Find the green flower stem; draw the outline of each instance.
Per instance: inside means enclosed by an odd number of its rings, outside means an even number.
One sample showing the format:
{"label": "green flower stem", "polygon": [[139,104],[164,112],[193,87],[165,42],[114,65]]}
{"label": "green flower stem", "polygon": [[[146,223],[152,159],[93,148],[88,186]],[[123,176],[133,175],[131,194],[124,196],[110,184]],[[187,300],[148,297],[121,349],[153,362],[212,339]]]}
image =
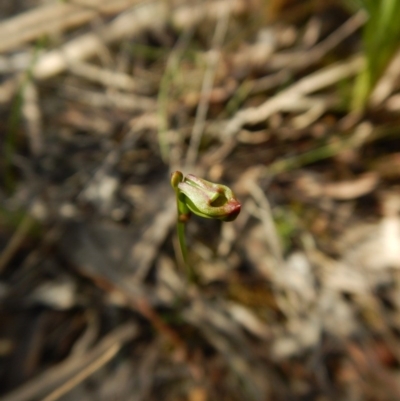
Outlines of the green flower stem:
{"label": "green flower stem", "polygon": [[185,235],[185,229],[186,223],[190,216],[190,212],[186,205],[179,198],[179,190],[178,187],[175,191],[177,200],[177,210],[178,214],[177,225],[177,232],[180,249],[184,264],[187,274],[187,278],[189,282],[193,282],[195,279],[195,275],[193,270],[191,266],[188,261],[188,250]]}
{"label": "green flower stem", "polygon": [[189,279],[193,278],[193,272],[188,263],[188,253],[185,235],[185,229],[186,223],[190,216],[190,212],[185,203],[181,201],[179,196],[180,192],[178,185],[183,179],[182,172],[177,171],[171,175],[171,184],[175,192],[176,197],[177,209],[177,234],[182,257],[185,266],[187,270],[187,274]]}
{"label": "green flower stem", "polygon": [[177,231],[179,243],[183,259],[183,260],[186,266],[187,264],[187,248],[185,236],[185,223],[181,222],[178,219],[177,227]]}
{"label": "green flower stem", "polygon": [[185,237],[185,227],[186,223],[189,218],[190,214],[188,209],[186,205],[179,199],[179,190],[177,187],[175,190],[177,202],[177,213],[178,211],[177,228],[178,238],[184,263],[187,264],[187,247]]}

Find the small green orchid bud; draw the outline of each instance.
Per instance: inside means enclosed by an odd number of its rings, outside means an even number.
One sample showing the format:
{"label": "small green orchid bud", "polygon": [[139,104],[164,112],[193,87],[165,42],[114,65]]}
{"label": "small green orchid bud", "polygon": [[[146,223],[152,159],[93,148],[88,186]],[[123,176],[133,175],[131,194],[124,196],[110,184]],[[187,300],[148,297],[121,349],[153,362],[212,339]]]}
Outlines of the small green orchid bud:
{"label": "small green orchid bud", "polygon": [[225,185],[213,183],[189,174],[182,181],[178,183],[179,195],[179,200],[186,205],[191,212],[199,216],[212,219],[219,219],[223,221],[233,221],[238,215],[241,209],[241,205],[235,197],[231,189]]}

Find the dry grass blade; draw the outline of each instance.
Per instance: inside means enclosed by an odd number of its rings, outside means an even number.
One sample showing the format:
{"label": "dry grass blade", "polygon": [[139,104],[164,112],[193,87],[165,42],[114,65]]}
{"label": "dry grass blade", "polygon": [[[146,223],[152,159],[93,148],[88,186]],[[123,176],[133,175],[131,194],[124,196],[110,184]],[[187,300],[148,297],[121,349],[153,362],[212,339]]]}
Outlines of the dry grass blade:
{"label": "dry grass blade", "polygon": [[136,325],[129,323],[116,329],[103,338],[93,349],[89,351],[83,356],[72,357],[51,368],[22,386],[11,393],[3,397],[3,401],[27,401],[35,397],[42,396],[48,391],[67,381],[79,371],[85,371],[90,366],[92,367],[97,366],[100,358],[105,364],[108,359],[113,357],[122,345],[132,340],[137,335],[138,330]]}
{"label": "dry grass blade", "polygon": [[114,344],[106,351],[94,361],[85,368],[70,379],[61,385],[61,386],[45,397],[44,396],[43,401],[56,401],[65,394],[99,369],[111,360],[117,354],[120,349],[120,344]]}
{"label": "dry grass blade", "polygon": [[140,81],[135,79],[130,75],[119,72],[109,70],[87,63],[79,62],[74,64],[70,65],[69,70],[75,75],[87,80],[98,83],[106,87],[118,89],[125,91],[146,94],[146,89]]}
{"label": "dry grass blade", "polygon": [[348,61],[339,63],[316,72],[300,80],[291,86],[265,102],[260,106],[239,111],[228,123],[226,129],[226,135],[231,136],[237,133],[244,125],[249,124],[254,125],[268,119],[272,114],[277,112],[292,104],[296,105],[301,101],[304,96],[330,86],[345,78],[353,76],[360,71],[364,64],[364,60],[361,56],[357,56]]}
{"label": "dry grass blade", "polygon": [[59,33],[71,27],[83,24],[97,17],[102,14],[116,14],[131,6],[139,3],[143,0],[75,0],[74,2],[66,3],[55,2],[38,7],[0,23],[0,35],[3,39],[0,45],[0,53],[12,50],[19,47],[27,42],[39,39],[45,35],[52,35],[55,31]]}

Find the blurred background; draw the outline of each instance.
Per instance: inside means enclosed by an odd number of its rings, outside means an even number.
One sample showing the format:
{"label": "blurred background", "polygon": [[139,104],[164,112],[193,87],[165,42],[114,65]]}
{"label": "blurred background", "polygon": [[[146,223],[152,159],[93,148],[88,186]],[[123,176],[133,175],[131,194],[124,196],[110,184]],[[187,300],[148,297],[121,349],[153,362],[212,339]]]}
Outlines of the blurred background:
{"label": "blurred background", "polygon": [[[399,0],[20,0],[0,2],[0,398],[4,401],[110,401],[395,401],[400,399],[400,55]],[[235,222],[223,223],[193,216],[187,224],[188,258],[195,275],[190,280],[179,252],[175,228],[177,213],[169,176],[176,169],[231,186],[243,207]]]}

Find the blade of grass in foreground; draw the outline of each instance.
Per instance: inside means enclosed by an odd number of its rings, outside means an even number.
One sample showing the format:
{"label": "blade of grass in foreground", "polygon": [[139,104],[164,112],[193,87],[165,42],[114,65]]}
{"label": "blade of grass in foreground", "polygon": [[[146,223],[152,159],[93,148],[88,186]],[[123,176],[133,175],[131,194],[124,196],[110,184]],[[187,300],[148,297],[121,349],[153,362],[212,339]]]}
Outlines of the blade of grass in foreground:
{"label": "blade of grass in foreground", "polygon": [[400,46],[400,25],[399,21],[400,15],[400,0],[362,0],[361,4],[367,11],[369,18],[364,28],[363,35],[363,41],[366,60],[366,64],[364,69],[357,78],[354,89],[352,109],[357,111],[362,110],[365,106],[369,96],[373,88],[379,79],[384,73],[389,63],[397,50]]}

